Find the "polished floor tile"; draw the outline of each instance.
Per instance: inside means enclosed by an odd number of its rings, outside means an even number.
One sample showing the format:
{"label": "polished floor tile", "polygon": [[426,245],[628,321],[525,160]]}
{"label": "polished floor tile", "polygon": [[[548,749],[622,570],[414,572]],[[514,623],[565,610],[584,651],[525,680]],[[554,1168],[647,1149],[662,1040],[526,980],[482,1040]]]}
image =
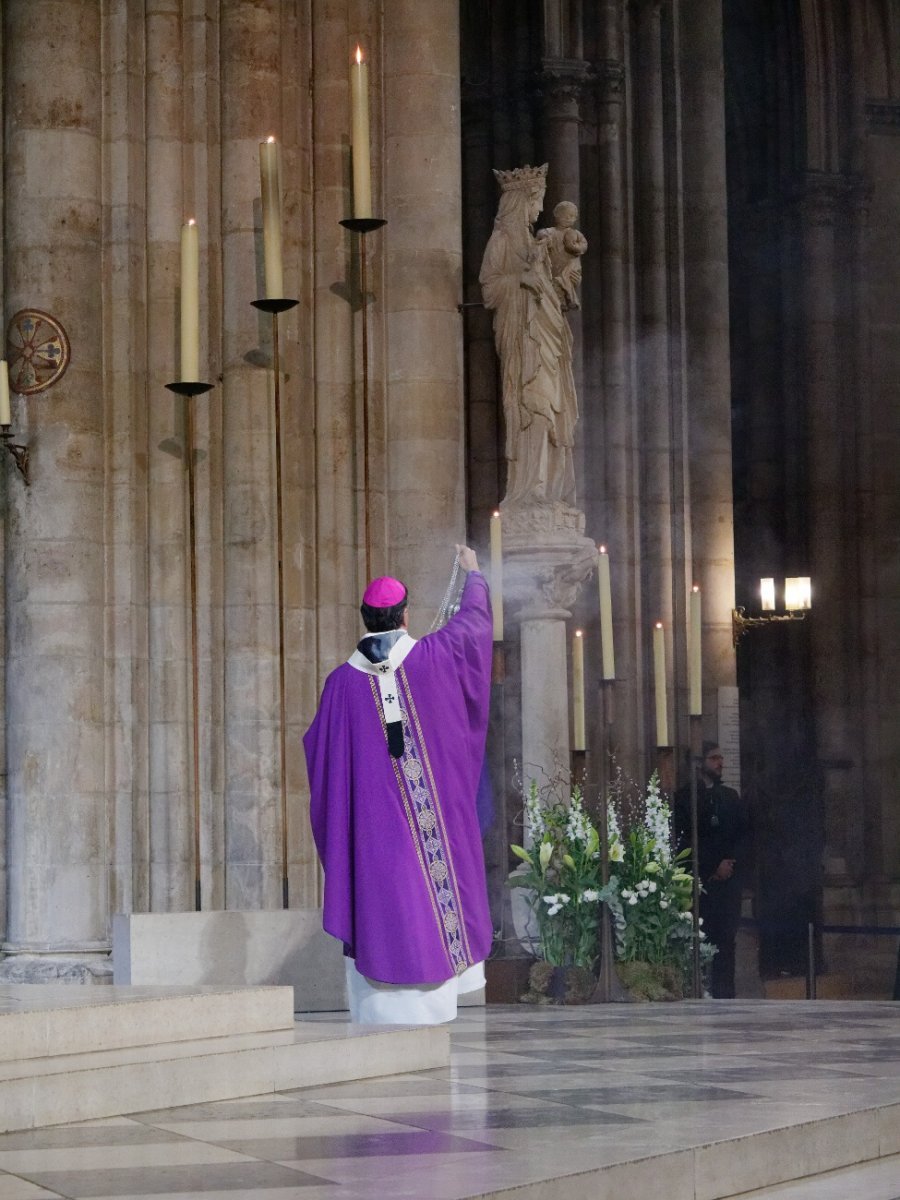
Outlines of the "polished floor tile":
{"label": "polished floor tile", "polygon": [[0,1200],[58,1200],[60,1193],[50,1191],[18,1177],[0,1173]]}
{"label": "polished floor tile", "polygon": [[278,1186],[296,1189],[326,1182],[310,1174],[272,1163],[246,1160],[236,1162],[198,1165],[174,1165],[158,1164],[152,1167],[107,1167],[81,1170],[33,1171],[29,1176],[36,1182],[72,1200],[90,1200],[94,1198],[114,1198],[124,1200],[137,1194],[166,1196],[177,1192],[201,1197],[212,1190],[223,1190],[244,1197],[250,1189],[265,1189]]}
{"label": "polished floor tile", "polygon": [[[321,1086],[261,1097],[204,1104],[0,1136],[0,1200],[203,1198],[338,1200],[468,1200],[518,1189],[522,1200],[603,1195],[603,1172],[634,1170],[647,1195],[694,1196],[693,1170],[701,1154],[726,1142],[730,1174],[721,1187],[746,1191],[760,1182],[751,1163],[801,1159],[790,1139],[803,1124],[828,1119],[875,1121],[872,1109],[900,1104],[900,1013],[894,1004],[708,1002],[652,1006],[619,1006],[532,1010],[517,1006],[464,1010],[452,1030],[452,1066],[426,1072]],[[784,1183],[760,1192],[758,1200],[835,1200],[858,1195],[870,1200],[900,1200],[900,1185],[891,1191],[895,1159],[852,1167],[843,1193],[837,1190],[840,1170],[821,1177],[824,1191],[800,1191],[807,1183]],[[769,1149],[748,1149],[767,1136],[780,1139]]]}

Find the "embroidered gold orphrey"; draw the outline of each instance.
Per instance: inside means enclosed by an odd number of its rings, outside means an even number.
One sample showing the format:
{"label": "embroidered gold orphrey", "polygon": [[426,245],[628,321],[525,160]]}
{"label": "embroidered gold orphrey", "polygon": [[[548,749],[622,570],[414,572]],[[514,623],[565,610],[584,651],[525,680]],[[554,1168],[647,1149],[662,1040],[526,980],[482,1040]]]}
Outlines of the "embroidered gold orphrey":
{"label": "embroidered gold orphrey", "polygon": [[[461,975],[474,962],[469,946],[458,888],[440,802],[418,716],[402,665],[395,674],[404,736],[404,752],[401,758],[392,760],[411,835],[438,927],[451,966],[455,974]],[[370,687],[384,726],[384,720],[378,687],[374,677],[369,675]]]}

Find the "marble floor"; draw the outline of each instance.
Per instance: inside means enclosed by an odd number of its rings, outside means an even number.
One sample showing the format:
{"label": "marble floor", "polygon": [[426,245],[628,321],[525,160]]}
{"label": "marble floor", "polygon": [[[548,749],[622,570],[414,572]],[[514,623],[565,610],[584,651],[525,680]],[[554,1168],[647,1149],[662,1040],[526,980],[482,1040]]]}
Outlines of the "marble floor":
{"label": "marble floor", "polygon": [[[449,1068],[0,1135],[0,1200],[64,1197],[172,1197],[358,1200],[377,1197],[432,1200],[509,1195],[520,1199],[614,1197],[618,1200],[709,1200],[743,1191],[756,1200],[900,1199],[900,1007],[893,1003],[712,1001],[674,1005],[538,1009],[514,1005],[463,1011],[453,1029],[453,1057]],[[802,1182],[778,1182],[818,1173]]]}

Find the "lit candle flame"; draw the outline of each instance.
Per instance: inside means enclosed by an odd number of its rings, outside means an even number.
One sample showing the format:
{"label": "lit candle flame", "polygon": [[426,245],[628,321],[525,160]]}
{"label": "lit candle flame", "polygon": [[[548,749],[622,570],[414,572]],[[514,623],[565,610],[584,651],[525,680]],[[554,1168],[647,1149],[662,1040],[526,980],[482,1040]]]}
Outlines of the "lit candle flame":
{"label": "lit candle flame", "polygon": [[660,630],[663,629],[663,622],[659,621],[655,623],[655,628]]}
{"label": "lit candle flame", "polygon": [[192,226],[196,224],[196,222],[194,218],[189,218],[187,222],[188,225]]}
{"label": "lit candle flame", "polygon": [[600,554],[607,554],[607,549],[605,545],[606,544],[600,544],[598,548]]}
{"label": "lit candle flame", "polygon": [[363,62],[363,54],[360,46],[357,45],[355,53],[355,60],[358,66]]}
{"label": "lit candle flame", "polygon": [[575,631],[575,636],[579,638],[583,637],[583,631],[579,629]]}
{"label": "lit candle flame", "polygon": [[695,584],[694,584],[691,590],[695,593],[699,593],[700,589],[699,585]]}
{"label": "lit candle flame", "polygon": [[269,135],[266,142],[270,144],[275,143],[276,139],[274,135]]}

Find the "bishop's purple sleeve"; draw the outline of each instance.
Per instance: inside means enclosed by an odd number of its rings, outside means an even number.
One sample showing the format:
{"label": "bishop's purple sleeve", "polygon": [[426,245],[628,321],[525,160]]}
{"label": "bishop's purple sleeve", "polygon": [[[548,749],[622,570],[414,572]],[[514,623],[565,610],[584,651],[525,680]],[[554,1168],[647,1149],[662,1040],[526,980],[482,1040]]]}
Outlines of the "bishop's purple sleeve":
{"label": "bishop's purple sleeve", "polygon": [[457,677],[464,693],[467,711],[473,732],[480,731],[482,739],[486,734],[489,707],[492,658],[492,617],[488,584],[482,572],[472,571],[467,576],[458,612],[443,628],[428,636],[426,642],[439,643],[442,650],[449,650],[455,664]]}

